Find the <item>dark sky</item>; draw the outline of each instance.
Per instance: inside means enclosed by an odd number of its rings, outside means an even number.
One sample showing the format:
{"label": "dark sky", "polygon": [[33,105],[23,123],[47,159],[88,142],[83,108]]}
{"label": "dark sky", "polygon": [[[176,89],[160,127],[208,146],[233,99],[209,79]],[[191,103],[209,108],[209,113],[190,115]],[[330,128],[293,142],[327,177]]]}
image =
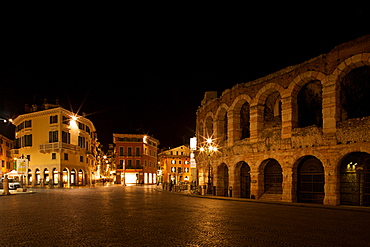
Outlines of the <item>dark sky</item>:
{"label": "dark sky", "polygon": [[[8,117],[21,112],[25,104],[41,103],[45,97],[51,104],[57,99],[68,109],[87,113],[97,129],[99,140],[105,145],[112,140],[112,133],[122,133],[127,130],[140,128],[160,140],[162,147],[181,145],[194,135],[196,112],[205,92],[214,90],[220,93],[238,83],[245,82],[259,78],[291,65],[297,64],[331,50],[334,46],[369,33],[369,14],[363,6],[345,7],[341,9],[311,7],[299,12],[291,10],[279,11],[273,7],[269,9],[237,6],[216,6],[201,6],[183,6],[179,8],[172,7],[172,11],[152,11],[130,10],[109,12],[99,15],[99,11],[86,14],[76,10],[67,18],[74,20],[65,23],[65,16],[49,20],[41,19],[30,24],[23,22],[17,36],[21,33],[22,38],[8,49],[11,59],[2,58],[2,66],[0,70],[0,88],[2,96],[0,102],[1,117]],[[3,123],[1,130],[7,129]]]}

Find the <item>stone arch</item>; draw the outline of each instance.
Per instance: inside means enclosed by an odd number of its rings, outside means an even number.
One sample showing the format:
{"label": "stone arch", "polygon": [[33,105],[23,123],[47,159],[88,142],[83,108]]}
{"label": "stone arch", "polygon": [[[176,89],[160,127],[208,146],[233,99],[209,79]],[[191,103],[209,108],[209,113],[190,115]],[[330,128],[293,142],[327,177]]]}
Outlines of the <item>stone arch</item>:
{"label": "stone arch", "polygon": [[204,138],[206,138],[213,137],[214,133],[214,126],[213,121],[214,123],[214,117],[212,112],[208,112],[204,119]]}
{"label": "stone arch", "polygon": [[[308,83],[315,81],[320,82],[322,87],[322,91],[321,95],[324,95],[324,84],[328,75],[318,71],[308,71],[303,73],[302,73],[292,80],[288,87],[284,93],[283,97],[286,104],[282,106],[285,113],[286,118],[282,122],[292,122],[288,125],[292,128],[298,127],[299,120],[298,103],[297,97],[302,88]],[[323,116],[320,117],[323,118]],[[322,107],[323,109],[323,104]]]}
{"label": "stone arch", "polygon": [[233,138],[234,141],[247,138],[250,137],[250,105],[251,99],[248,95],[244,94],[242,94],[235,98],[231,106],[230,107],[229,116],[230,120],[229,125],[231,130],[232,130],[229,136]]}
{"label": "stone arch", "polygon": [[260,173],[263,174],[263,194],[277,194],[281,195],[276,199],[281,200],[282,188],[283,177],[282,172],[282,168],[280,164],[276,159],[270,158],[263,161],[260,166]]}
{"label": "stone arch", "polygon": [[[251,113],[250,111],[251,118],[251,139],[258,139],[260,132],[266,127],[273,127],[282,126],[282,102],[281,97],[284,92],[284,88],[278,84],[274,83],[269,83],[260,89],[256,96],[251,103]],[[276,133],[281,135],[281,131],[279,130],[280,133]]]}
{"label": "stone arch", "polygon": [[224,146],[228,138],[228,110],[229,108],[227,104],[224,103],[219,106],[215,115],[214,128],[214,134],[219,143]]}
{"label": "stone arch", "polygon": [[364,66],[370,66],[370,53],[361,53],[350,57],[345,60],[333,71],[332,75],[334,76],[333,80],[336,84],[352,70],[352,69]]}
{"label": "stone arch", "polygon": [[[340,107],[341,103],[340,96],[341,98],[341,93],[340,84],[343,78],[353,69],[365,66],[370,66],[370,53],[360,53],[345,59],[342,63],[337,66],[331,75],[327,77],[324,84],[323,91],[323,95],[325,95],[323,103],[324,111],[324,118],[328,125],[326,132],[335,132],[335,126],[337,122],[343,120],[343,114]],[[324,129],[325,127],[325,121],[324,123]]]}
{"label": "stone arch", "polygon": [[293,98],[297,97],[298,93],[303,86],[307,83],[313,80],[316,80],[321,82],[324,87],[324,85],[325,79],[327,75],[321,72],[317,71],[308,71],[303,73],[302,73],[295,77],[288,87],[284,94],[285,97],[293,97]]}
{"label": "stone arch", "polygon": [[217,168],[217,175],[216,194],[218,196],[226,196],[226,198],[229,194],[229,170],[228,166],[224,163],[221,163]]}
{"label": "stone arch", "polygon": [[278,91],[280,95],[284,95],[284,93],[285,89],[280,85],[275,83],[269,83],[267,84],[261,88],[253,99],[251,103],[251,106],[259,105],[263,105],[270,94],[275,91]]}
{"label": "stone arch", "polygon": [[233,197],[248,198],[249,200],[251,193],[251,174],[250,176],[251,169],[249,165],[244,161],[239,161],[235,166],[235,176],[234,174],[235,182],[233,188]]}
{"label": "stone arch", "polygon": [[344,121],[348,119],[361,118],[370,116],[370,110],[368,106],[370,105],[370,66],[364,66],[355,68],[350,71],[341,79],[339,83],[340,91],[339,95],[340,109],[340,120]]}
{"label": "stone arch", "polygon": [[367,152],[350,152],[340,159],[339,165],[340,189],[340,204],[344,205],[361,206],[370,206],[370,154]]}
{"label": "stone arch", "polygon": [[296,174],[296,179],[297,187],[296,185],[297,202],[310,203],[319,204],[323,204],[325,193],[324,186],[325,188],[325,183],[324,166],[320,159],[314,156],[310,155],[306,155],[301,157],[295,162],[294,167],[297,167]]}
{"label": "stone arch", "polygon": [[202,143],[204,140],[204,121],[199,121],[198,125],[197,126],[197,141],[198,143]]}

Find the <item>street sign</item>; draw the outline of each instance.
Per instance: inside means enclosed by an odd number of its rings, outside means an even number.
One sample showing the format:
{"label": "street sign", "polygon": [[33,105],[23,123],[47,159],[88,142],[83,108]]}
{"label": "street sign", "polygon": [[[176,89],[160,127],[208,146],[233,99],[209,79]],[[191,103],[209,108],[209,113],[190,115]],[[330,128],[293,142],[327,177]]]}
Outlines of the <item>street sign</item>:
{"label": "street sign", "polygon": [[22,175],[26,175],[28,170],[28,159],[17,159],[17,170],[18,174]]}

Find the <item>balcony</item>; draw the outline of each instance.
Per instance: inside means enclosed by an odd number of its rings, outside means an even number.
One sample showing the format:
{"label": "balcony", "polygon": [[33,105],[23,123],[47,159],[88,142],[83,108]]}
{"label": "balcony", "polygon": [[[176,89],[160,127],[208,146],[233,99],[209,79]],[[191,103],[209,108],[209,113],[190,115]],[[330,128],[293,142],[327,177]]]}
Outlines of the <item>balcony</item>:
{"label": "balcony", "polygon": [[11,156],[14,157],[18,156],[20,152],[19,149],[12,149],[11,152]]}
{"label": "balcony", "polygon": [[80,147],[76,145],[59,142],[54,142],[56,143],[52,143],[40,144],[39,149],[40,152],[43,153],[49,153],[53,151],[61,151],[62,149],[71,151],[78,152],[80,151]]}

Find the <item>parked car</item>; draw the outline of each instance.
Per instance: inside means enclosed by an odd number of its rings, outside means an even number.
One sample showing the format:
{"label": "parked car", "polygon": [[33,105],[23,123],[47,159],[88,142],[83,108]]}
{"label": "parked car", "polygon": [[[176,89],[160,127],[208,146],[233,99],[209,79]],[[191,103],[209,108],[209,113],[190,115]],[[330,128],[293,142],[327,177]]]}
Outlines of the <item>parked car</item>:
{"label": "parked car", "polygon": [[[11,178],[9,178],[8,181],[9,185],[9,189],[12,190],[16,190],[18,188],[22,187],[20,182],[15,180]],[[0,185],[0,189],[1,189],[5,188],[3,186],[3,182],[4,178],[1,178]]]}

